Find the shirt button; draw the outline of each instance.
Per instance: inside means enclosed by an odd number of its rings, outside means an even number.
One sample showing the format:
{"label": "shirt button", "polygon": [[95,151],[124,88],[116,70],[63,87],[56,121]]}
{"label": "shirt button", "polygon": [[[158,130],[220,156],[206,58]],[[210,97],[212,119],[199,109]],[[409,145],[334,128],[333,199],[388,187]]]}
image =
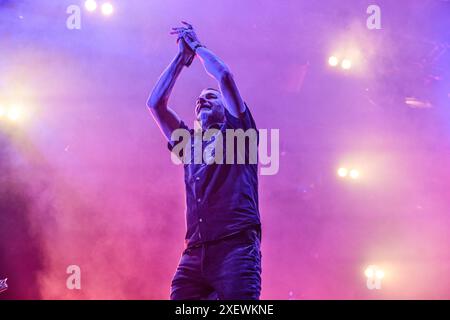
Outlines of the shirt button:
{"label": "shirt button", "polygon": [[200,180],[200,177],[196,177],[195,180],[198,181]]}
{"label": "shirt button", "polygon": [[202,222],[203,221],[201,217],[199,220],[199,222]]}
{"label": "shirt button", "polygon": [[197,202],[201,202],[201,198],[199,198],[198,197]]}

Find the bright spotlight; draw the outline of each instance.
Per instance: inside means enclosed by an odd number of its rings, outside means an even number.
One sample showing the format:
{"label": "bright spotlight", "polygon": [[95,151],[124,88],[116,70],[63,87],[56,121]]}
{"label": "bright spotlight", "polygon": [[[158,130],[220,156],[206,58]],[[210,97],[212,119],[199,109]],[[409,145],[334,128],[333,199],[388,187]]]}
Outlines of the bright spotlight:
{"label": "bright spotlight", "polygon": [[348,174],[348,169],[342,167],[340,168],[339,168],[337,172],[338,176],[342,177],[346,177]]}
{"label": "bright spotlight", "polygon": [[379,290],[381,289],[382,279],[383,279],[385,274],[383,270],[379,267],[375,265],[369,265],[366,269],[364,273],[366,278],[367,278],[366,283],[366,285],[369,290],[373,290],[375,289]]}
{"label": "bright spotlight", "polygon": [[114,9],[113,5],[110,3],[103,3],[101,9],[103,14],[106,15],[111,15],[113,13]]}
{"label": "bright spotlight", "polygon": [[358,179],[360,175],[360,172],[358,170],[354,169],[352,169],[349,174],[352,179]]}
{"label": "bright spotlight", "polygon": [[380,269],[376,271],[375,274],[376,278],[381,279],[383,279],[385,275],[384,271]]}
{"label": "bright spotlight", "polygon": [[347,59],[344,59],[341,64],[341,67],[346,70],[350,69],[352,67],[352,63],[351,60]]}
{"label": "bright spotlight", "polygon": [[373,269],[370,265],[367,269],[366,267],[365,274],[365,276],[368,278],[373,278],[375,273],[374,268]]}
{"label": "bright spotlight", "polygon": [[328,60],[329,65],[333,67],[337,66],[339,62],[338,58],[335,56],[331,56]]}
{"label": "bright spotlight", "polygon": [[91,12],[96,10],[97,6],[97,4],[95,0],[86,0],[85,2],[85,6],[86,10],[90,11]]}
{"label": "bright spotlight", "polygon": [[6,112],[5,108],[1,105],[0,106],[0,118],[2,118],[6,113]]}
{"label": "bright spotlight", "polygon": [[11,107],[8,111],[7,116],[9,120],[13,121],[17,121],[20,117],[21,113],[18,107]]}

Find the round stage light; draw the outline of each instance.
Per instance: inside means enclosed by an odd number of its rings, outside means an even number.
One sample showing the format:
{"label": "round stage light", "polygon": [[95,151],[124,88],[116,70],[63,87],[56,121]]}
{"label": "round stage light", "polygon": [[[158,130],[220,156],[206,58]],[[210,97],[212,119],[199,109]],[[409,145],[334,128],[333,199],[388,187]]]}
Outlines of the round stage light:
{"label": "round stage light", "polygon": [[114,9],[113,5],[110,3],[103,3],[101,9],[103,14],[109,16],[107,15],[111,15],[113,13]]}
{"label": "round stage light", "polygon": [[338,176],[342,177],[346,177],[348,174],[348,169],[342,167],[338,169],[337,172]]}
{"label": "round stage light", "polygon": [[97,4],[95,0],[86,0],[85,2],[85,6],[86,10],[90,11],[91,12],[96,10],[97,6]]}
{"label": "round stage light", "polygon": [[341,64],[342,69],[348,70],[349,69],[352,67],[352,61],[348,59],[344,59]]}
{"label": "round stage light", "polygon": [[381,279],[383,279],[385,275],[384,271],[379,269],[379,271],[378,269],[375,273],[376,278]]}
{"label": "round stage light", "polygon": [[349,174],[352,179],[358,179],[360,175],[360,172],[358,170],[354,169],[352,169]]}
{"label": "round stage light", "polygon": [[339,61],[337,57],[335,56],[331,56],[330,58],[329,56],[328,62],[330,66],[334,67],[338,65],[339,63]]}
{"label": "round stage light", "polygon": [[9,120],[13,121],[17,121],[20,117],[21,113],[18,107],[14,106],[8,110],[7,116]]}
{"label": "round stage light", "polygon": [[373,269],[370,265],[365,271],[365,276],[368,278],[373,278],[375,273],[374,268]]}

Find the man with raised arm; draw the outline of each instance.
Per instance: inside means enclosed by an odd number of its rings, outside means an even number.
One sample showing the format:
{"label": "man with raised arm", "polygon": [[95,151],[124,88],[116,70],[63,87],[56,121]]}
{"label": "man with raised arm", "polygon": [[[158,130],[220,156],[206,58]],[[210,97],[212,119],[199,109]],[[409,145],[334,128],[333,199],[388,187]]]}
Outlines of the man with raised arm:
{"label": "man with raised arm", "polygon": [[[244,163],[227,161],[210,163],[191,161],[184,164],[186,193],[186,220],[187,230],[185,240],[186,246],[172,281],[170,298],[174,300],[194,300],[209,299],[232,300],[259,300],[261,288],[261,226],[258,205],[258,194],[257,163],[248,161],[248,150],[244,150],[245,158]],[[185,129],[191,139],[188,148],[192,148],[190,155],[194,156],[195,134],[168,104],[169,98],[176,81],[183,69],[190,64],[195,57],[199,58],[208,74],[217,80],[218,89],[209,88],[202,90],[194,105],[194,112],[202,131],[215,130],[224,137],[229,130],[252,131],[257,132],[255,123],[248,107],[242,98],[230,69],[220,58],[200,42],[192,26],[183,21],[184,26],[173,28],[171,34],[177,35],[178,53],[161,75],[147,101],[147,106],[168,142],[168,148],[172,151],[180,141],[173,138],[173,133],[181,129]],[[229,143],[217,143],[217,135],[213,135],[208,139],[201,139],[200,144],[202,149],[221,147],[224,156]],[[234,154],[243,151],[231,144]]]}

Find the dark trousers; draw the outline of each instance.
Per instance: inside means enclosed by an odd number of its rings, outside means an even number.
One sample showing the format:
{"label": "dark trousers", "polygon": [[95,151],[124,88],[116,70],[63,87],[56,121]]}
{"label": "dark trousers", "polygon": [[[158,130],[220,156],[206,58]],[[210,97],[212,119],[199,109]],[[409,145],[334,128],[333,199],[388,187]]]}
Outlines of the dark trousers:
{"label": "dark trousers", "polygon": [[171,285],[171,300],[259,300],[261,288],[261,261],[260,240],[258,232],[254,230],[250,230],[216,241],[203,244],[201,246],[185,249],[182,255]]}

